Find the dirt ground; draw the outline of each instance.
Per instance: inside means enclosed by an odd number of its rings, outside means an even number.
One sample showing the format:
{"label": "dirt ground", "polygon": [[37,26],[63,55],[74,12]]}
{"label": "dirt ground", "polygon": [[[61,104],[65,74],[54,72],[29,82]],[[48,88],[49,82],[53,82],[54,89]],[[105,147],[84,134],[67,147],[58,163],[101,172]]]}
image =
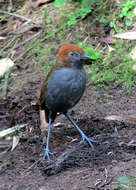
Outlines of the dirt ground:
{"label": "dirt ground", "polygon": [[[33,83],[28,84],[27,90],[18,93],[11,96],[5,101],[0,102],[1,111],[0,112],[0,116],[5,116],[0,122],[1,130],[17,124],[26,123],[31,129],[29,140],[22,139],[16,149],[11,153],[1,156],[0,161],[3,166],[0,169],[0,186],[2,190],[11,189],[31,189],[35,190],[38,189],[42,190],[55,189],[101,189],[107,186],[107,189],[111,189],[110,184],[120,176],[135,177],[136,160],[135,151],[135,144],[130,142],[135,142],[136,133],[134,125],[122,122],[114,122],[103,120],[104,116],[111,114],[127,113],[129,109],[134,110],[135,108],[135,91],[129,94],[121,89],[109,89],[105,91],[97,88],[93,89],[87,87],[85,94],[80,102],[72,111],[72,116],[80,127],[88,136],[97,141],[94,145],[95,149],[93,151],[86,143],[79,145],[80,137],[76,130],[75,130],[63,116],[58,116],[56,123],[61,122],[62,124],[52,128],[50,145],[50,149],[58,153],[52,162],[57,162],[56,159],[65,152],[74,149],[64,161],[59,168],[55,169],[55,167],[48,167],[53,163],[48,163],[47,160],[42,163],[38,163],[38,160],[43,156],[44,148],[40,134],[39,106],[35,105],[31,105],[33,101],[37,100],[37,89],[39,89],[39,79]],[[106,99],[102,96],[106,93],[110,94],[112,98]]]}
{"label": "dirt ground", "polygon": [[[130,92],[126,91],[122,86],[118,86],[117,88],[111,87],[104,89],[92,85],[88,79],[85,93],[80,102],[70,111],[72,117],[87,136],[97,141],[94,144],[94,150],[90,148],[86,142],[80,144],[81,137],[76,130],[67,120],[63,115],[58,116],[55,122],[56,126],[52,127],[50,143],[50,149],[56,153],[56,154],[51,161],[40,161],[44,153],[44,147],[40,130],[40,125],[39,106],[38,102],[41,85],[44,78],[42,73],[38,65],[34,65],[34,67],[30,66],[25,69],[16,70],[18,77],[16,78],[17,82],[21,87],[14,91],[10,88],[14,84],[14,80],[10,80],[7,99],[0,99],[0,129],[1,131],[17,124],[27,124],[29,131],[29,138],[23,137],[14,151],[0,156],[0,190],[100,190],[104,189],[108,190],[112,189],[119,190],[120,188],[114,186],[118,178],[122,176],[128,177],[131,179],[135,178],[136,174],[136,134],[135,125],[128,122],[113,121],[105,120],[104,117],[110,115],[122,115],[135,114],[136,106],[136,91],[134,90]],[[26,59],[24,64],[22,59],[22,64],[26,65]],[[1,148],[1,153],[5,150]]]}

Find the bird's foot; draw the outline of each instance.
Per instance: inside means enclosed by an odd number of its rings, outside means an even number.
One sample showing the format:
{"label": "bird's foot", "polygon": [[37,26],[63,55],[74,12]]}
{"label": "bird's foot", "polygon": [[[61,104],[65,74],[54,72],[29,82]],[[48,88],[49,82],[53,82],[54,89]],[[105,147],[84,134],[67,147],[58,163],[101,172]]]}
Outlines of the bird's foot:
{"label": "bird's foot", "polygon": [[96,141],[89,138],[84,134],[82,134],[82,143],[83,141],[84,143],[85,139],[94,151],[94,147],[92,143],[96,142]]}
{"label": "bird's foot", "polygon": [[50,160],[50,155],[53,155],[57,153],[55,152],[51,152],[47,147],[45,150],[45,153],[43,157],[43,159],[44,161],[47,156],[48,160]]}

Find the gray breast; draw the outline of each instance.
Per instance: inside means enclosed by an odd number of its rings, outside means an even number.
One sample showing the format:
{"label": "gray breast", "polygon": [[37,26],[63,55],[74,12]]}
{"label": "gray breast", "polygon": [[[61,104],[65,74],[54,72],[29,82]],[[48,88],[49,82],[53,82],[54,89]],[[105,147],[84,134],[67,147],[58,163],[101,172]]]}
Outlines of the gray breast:
{"label": "gray breast", "polygon": [[46,94],[45,103],[48,108],[49,109],[56,112],[65,112],[70,108],[74,106],[80,99],[83,94],[84,90],[85,90],[86,78],[85,72],[83,68],[81,69],[76,69],[66,68],[62,68],[64,69],[56,70],[53,75],[50,79],[47,86]]}

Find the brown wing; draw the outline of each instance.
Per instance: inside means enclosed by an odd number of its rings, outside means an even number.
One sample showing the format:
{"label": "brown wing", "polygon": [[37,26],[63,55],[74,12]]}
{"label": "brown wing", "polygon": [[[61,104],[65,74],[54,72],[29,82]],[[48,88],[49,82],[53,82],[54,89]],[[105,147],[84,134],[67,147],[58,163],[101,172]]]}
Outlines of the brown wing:
{"label": "brown wing", "polygon": [[54,67],[53,67],[48,74],[42,85],[40,96],[40,109],[45,111],[45,118],[48,123],[49,121],[48,117],[49,119],[49,110],[46,106],[45,103],[45,99],[47,87],[49,78],[51,77],[53,72],[54,72]]}
{"label": "brown wing", "polygon": [[42,85],[40,96],[40,102],[41,110],[44,110],[45,108],[45,97],[47,88],[48,82],[50,78],[54,72],[54,71],[63,67],[63,65],[57,65],[57,63],[54,67],[53,66],[47,76]]}

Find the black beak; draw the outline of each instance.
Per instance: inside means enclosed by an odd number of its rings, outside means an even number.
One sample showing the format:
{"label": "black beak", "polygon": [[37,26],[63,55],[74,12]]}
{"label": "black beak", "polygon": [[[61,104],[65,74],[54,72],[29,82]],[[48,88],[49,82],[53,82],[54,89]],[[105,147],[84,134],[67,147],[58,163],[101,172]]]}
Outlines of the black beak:
{"label": "black beak", "polygon": [[82,54],[80,57],[81,60],[91,60],[91,57],[86,54]]}

